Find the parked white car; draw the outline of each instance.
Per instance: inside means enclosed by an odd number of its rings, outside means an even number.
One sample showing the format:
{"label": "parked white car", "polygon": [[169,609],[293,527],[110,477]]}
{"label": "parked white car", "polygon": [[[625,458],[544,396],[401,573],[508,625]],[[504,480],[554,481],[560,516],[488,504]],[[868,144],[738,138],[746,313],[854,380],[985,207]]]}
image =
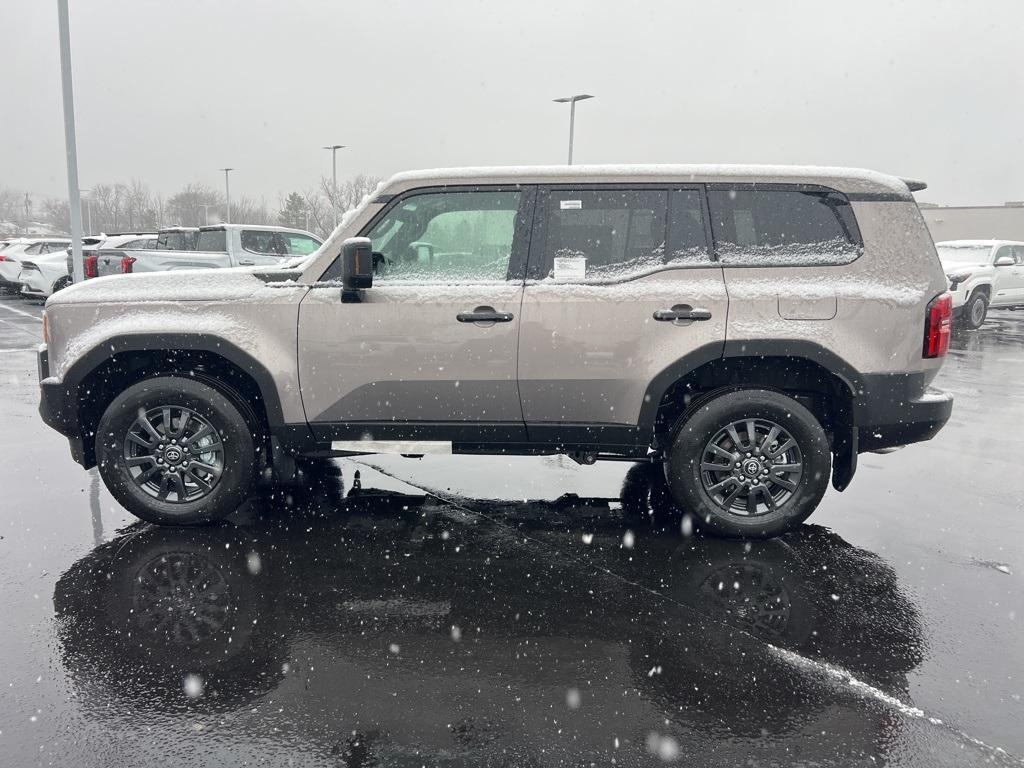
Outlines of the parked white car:
{"label": "parked white car", "polygon": [[66,238],[26,238],[0,252],[0,289],[9,292],[18,292],[21,288],[20,275],[23,260],[57,252],[63,254],[70,244],[70,240]]}
{"label": "parked white car", "polygon": [[21,263],[21,271],[18,279],[21,284],[21,295],[29,297],[46,298],[70,284],[66,261],[66,254],[64,249],[43,255],[32,257],[31,261],[26,257]]}
{"label": "parked white car", "polygon": [[989,308],[1024,308],[1024,242],[1000,240],[957,240],[936,243],[936,247],[945,272],[950,281],[950,291],[953,297],[954,313],[961,323],[972,329],[980,327],[984,321]]}

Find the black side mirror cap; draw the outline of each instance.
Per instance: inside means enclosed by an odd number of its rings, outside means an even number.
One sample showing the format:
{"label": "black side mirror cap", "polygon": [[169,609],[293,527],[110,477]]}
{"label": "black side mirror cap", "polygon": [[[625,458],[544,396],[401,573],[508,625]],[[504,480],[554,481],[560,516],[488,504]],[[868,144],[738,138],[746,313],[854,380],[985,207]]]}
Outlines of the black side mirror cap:
{"label": "black side mirror cap", "polygon": [[369,238],[361,237],[347,238],[343,243],[341,252],[342,268],[342,301],[357,302],[361,300],[361,291],[368,288],[372,287],[373,273],[373,260],[372,245]]}

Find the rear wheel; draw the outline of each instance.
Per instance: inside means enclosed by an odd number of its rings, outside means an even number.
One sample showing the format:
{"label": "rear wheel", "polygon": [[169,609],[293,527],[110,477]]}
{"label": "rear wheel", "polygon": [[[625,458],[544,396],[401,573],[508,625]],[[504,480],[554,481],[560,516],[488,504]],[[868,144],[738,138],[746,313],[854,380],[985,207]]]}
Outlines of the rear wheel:
{"label": "rear wheel", "polygon": [[169,376],[145,380],[126,389],[109,405],[97,428],[96,451],[101,476],[113,496],[131,513],[147,521],[160,524],[182,525],[206,523],[229,515],[248,495],[255,478],[257,464],[253,434],[238,407],[214,387],[189,379]]}
{"label": "rear wheel", "polygon": [[964,307],[963,312],[963,319],[966,326],[971,329],[979,329],[987,316],[988,300],[985,294],[981,290],[976,290],[970,297]]}
{"label": "rear wheel", "polygon": [[820,424],[810,411],[793,399],[774,391],[749,389],[728,392],[704,401],[695,411],[684,415],[677,427],[665,464],[666,480],[675,502],[698,518],[704,530],[731,537],[768,537],[778,535],[799,525],[815,510],[827,487],[831,461],[829,443]]}

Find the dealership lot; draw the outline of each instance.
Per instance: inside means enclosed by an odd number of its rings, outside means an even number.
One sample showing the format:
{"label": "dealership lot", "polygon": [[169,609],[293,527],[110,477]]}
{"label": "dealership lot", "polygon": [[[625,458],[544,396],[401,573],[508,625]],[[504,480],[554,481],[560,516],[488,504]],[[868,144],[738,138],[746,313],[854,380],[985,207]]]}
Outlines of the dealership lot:
{"label": "dealership lot", "polygon": [[0,606],[6,619],[0,631],[7,692],[0,707],[0,745],[10,764],[149,765],[171,758],[182,764],[494,764],[523,765],[679,762],[941,765],[1018,764],[1023,756],[1020,618],[1024,615],[1024,482],[1018,458],[1024,454],[1024,313],[994,311],[979,332],[957,333],[937,385],[955,393],[954,417],[934,440],[890,455],[862,454],[858,479],[843,495],[832,491],[799,534],[754,544],[687,538],[648,507],[644,467],[611,463],[582,468],[562,458],[428,457],[422,460],[371,457],[318,467],[306,488],[262,497],[242,507],[224,527],[166,530],[138,524],[114,503],[96,477],[72,463],[65,441],[38,420],[34,346],[39,342],[41,306],[4,296],[0,301],[0,442],[7,482],[0,498]]}

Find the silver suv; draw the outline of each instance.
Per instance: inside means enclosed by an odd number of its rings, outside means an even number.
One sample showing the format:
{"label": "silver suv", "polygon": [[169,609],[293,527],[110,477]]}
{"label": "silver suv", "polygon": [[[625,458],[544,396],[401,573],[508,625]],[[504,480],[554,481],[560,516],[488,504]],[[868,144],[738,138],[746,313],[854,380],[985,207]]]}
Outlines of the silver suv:
{"label": "silver suv", "polygon": [[929,388],[949,344],[952,299],[930,235],[906,181],[869,171],[827,168],[708,166],[580,166],[429,171],[398,174],[348,216],[316,254],[278,267],[106,277],[71,287],[47,301],[47,342],[39,354],[43,419],[70,439],[73,456],[84,468],[96,465],[111,492],[127,509],[149,522],[196,524],[225,516],[247,497],[260,474],[293,482],[302,457],[381,453],[567,454],[584,464],[604,459],[662,463],[668,491],[679,507],[707,531],[732,536],[772,536],[796,526],[816,508],[830,482],[842,491],[854,476],[858,454],[929,439],[948,421],[953,398]]}

